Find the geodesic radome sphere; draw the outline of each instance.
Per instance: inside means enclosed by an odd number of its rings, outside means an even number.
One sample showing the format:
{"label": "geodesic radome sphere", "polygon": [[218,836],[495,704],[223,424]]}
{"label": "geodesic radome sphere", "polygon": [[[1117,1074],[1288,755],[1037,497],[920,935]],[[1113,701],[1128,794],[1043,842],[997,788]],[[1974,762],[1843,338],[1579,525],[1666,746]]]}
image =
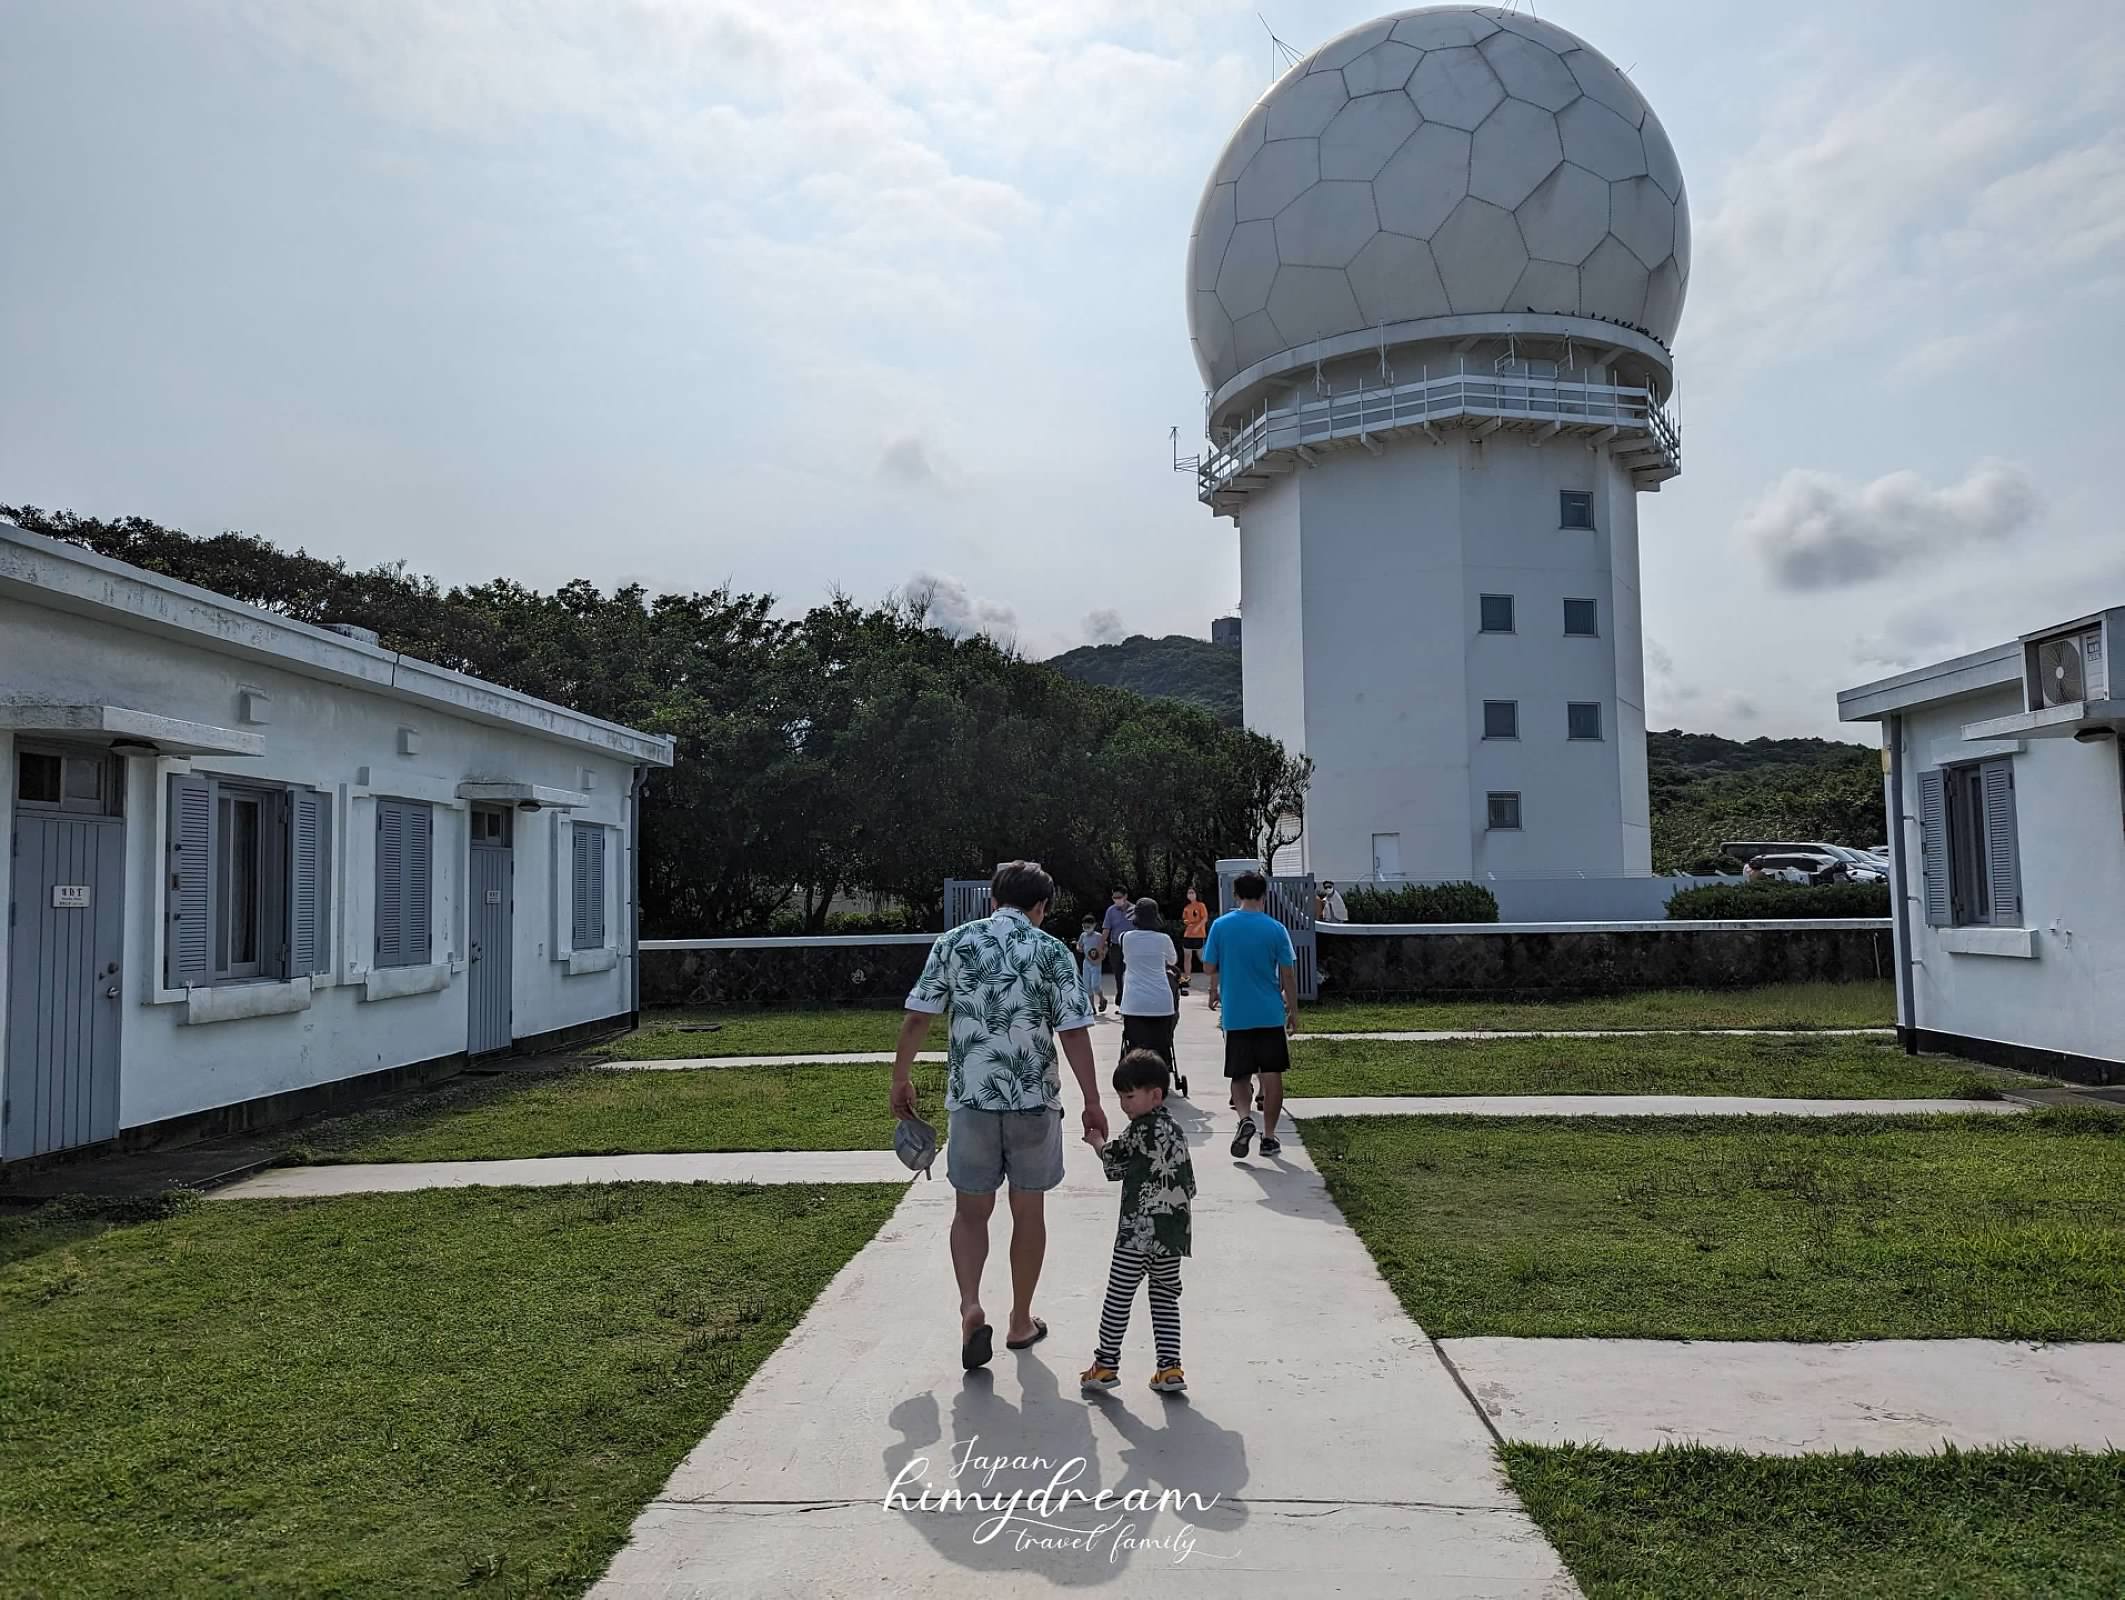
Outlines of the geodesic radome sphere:
{"label": "geodesic radome sphere", "polygon": [[1642,97],[1608,59],[1566,30],[1528,15],[1489,8],[1441,6],[1392,14],[1344,33],[1289,70],[1250,111],[1226,147],[1199,203],[1189,253],[1189,323],[1203,380],[1213,391],[1250,365],[1315,340],[1433,316],[1528,311],[1606,317],[1673,339],[1687,288],[1690,240],[1685,184],[1668,136]]}

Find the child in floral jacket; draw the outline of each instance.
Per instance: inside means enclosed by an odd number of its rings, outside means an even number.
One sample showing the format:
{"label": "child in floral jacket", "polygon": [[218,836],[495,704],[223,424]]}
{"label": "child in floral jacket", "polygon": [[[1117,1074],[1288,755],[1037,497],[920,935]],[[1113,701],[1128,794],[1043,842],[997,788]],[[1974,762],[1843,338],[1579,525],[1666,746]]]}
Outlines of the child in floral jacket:
{"label": "child in floral jacket", "polygon": [[1119,1385],[1119,1357],[1137,1285],[1146,1280],[1158,1363],[1149,1387],[1163,1393],[1186,1389],[1180,1354],[1180,1259],[1191,1252],[1191,1203],[1196,1187],[1185,1136],[1164,1107],[1172,1079],[1169,1064],[1154,1050],[1139,1048],[1125,1052],[1112,1078],[1123,1110],[1132,1119],[1122,1133],[1100,1148],[1107,1177],[1122,1183],[1119,1223],[1093,1364],[1080,1377],[1086,1391]]}

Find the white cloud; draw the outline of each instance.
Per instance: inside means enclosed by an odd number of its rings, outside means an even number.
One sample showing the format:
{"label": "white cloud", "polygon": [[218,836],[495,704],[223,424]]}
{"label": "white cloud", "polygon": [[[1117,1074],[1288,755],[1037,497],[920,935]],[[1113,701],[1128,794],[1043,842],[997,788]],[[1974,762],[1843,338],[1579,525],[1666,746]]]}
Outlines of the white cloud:
{"label": "white cloud", "polygon": [[1885,343],[1902,376],[1934,376],[2031,330],[2069,287],[2111,271],[2125,236],[2125,138],[2115,132],[2125,39],[2114,18],[2058,30],[2070,48],[2044,49],[2030,62],[1959,62],[1928,53],[1898,67],[1820,34],[1796,44],[1787,92],[1767,108],[1759,140],[1725,171],[1697,218],[1697,247],[1684,330],[1694,350],[1716,350],[1728,370],[1754,371],[1760,364]]}
{"label": "white cloud", "polygon": [[1765,562],[1778,586],[1797,591],[1832,589],[1867,581],[1967,545],[2006,539],[2027,525],[2036,511],[2036,494],[2028,472],[2017,464],[1987,460],[1973,467],[1960,483],[1933,490],[1912,471],[1893,472],[1862,485],[1810,469],[1792,469],[1739,519],[1737,534]]}
{"label": "white cloud", "polygon": [[1015,644],[1019,621],[1013,607],[973,596],[965,584],[956,578],[919,570],[912,574],[903,592],[905,599],[923,611],[930,625],[959,638],[982,633],[1007,646]]}
{"label": "white cloud", "polygon": [[1086,642],[1096,645],[1118,644],[1127,636],[1121,615],[1117,610],[1103,608],[1092,611],[1084,618],[1083,626]]}
{"label": "white cloud", "polygon": [[909,434],[890,441],[882,451],[876,469],[876,476],[883,481],[907,487],[933,487],[940,484],[943,476],[920,435]]}

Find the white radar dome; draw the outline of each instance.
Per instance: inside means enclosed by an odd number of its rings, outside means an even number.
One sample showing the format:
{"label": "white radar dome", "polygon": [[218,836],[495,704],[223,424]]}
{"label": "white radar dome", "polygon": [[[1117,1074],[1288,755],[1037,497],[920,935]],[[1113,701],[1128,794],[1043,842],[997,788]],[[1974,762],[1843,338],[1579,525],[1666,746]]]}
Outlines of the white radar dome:
{"label": "white radar dome", "polygon": [[1242,371],[1311,342],[1434,317],[1534,311],[1603,318],[1673,340],[1691,265],[1688,202],[1679,163],[1662,125],[1633,85],[1606,57],[1566,30],[1523,13],[1444,5],[1397,13],[1342,33],[1281,76],[1238,126],[1209,180],[1195,218],[1188,263],[1189,325],[1204,382],[1214,392]]}

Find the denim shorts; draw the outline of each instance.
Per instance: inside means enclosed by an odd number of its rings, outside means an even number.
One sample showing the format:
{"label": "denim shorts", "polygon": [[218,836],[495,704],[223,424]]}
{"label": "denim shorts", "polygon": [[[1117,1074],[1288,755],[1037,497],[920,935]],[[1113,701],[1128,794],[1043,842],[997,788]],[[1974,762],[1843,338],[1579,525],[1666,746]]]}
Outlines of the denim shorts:
{"label": "denim shorts", "polygon": [[1058,1110],[995,1111],[963,1107],[950,1109],[946,1153],[948,1181],[956,1191],[991,1194],[1007,1181],[1013,1191],[1045,1191],[1058,1186],[1063,1176],[1062,1113]]}

